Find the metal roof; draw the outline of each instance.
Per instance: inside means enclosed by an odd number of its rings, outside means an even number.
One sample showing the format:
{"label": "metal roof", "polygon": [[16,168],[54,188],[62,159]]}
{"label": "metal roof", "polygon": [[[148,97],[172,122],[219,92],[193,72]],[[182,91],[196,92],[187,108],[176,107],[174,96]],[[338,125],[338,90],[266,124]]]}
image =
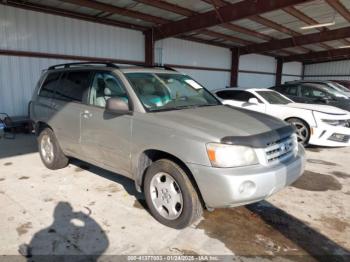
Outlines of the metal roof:
{"label": "metal roof", "polygon": [[[350,45],[350,0],[316,0],[312,1],[307,0],[299,4],[293,5],[229,22],[221,23],[199,30],[184,32],[174,37],[185,38],[191,36],[192,40],[204,41],[214,45],[222,45],[234,48],[267,43],[274,41],[322,32],[326,32],[341,28],[349,28],[348,38],[337,39],[319,43],[310,43],[299,46],[289,46],[283,49],[271,49],[262,53],[273,55],[284,56],[337,49],[344,46]],[[228,7],[233,4],[248,2],[252,3],[252,0],[129,0],[96,0],[92,1],[80,0],[7,0],[0,3],[24,8],[41,10],[48,12],[64,13],[64,11],[79,15],[84,15],[84,20],[90,19],[96,22],[121,22],[121,26],[138,26],[133,29],[145,30],[180,21],[189,17],[200,15],[210,11],[216,10],[218,20],[222,19],[219,8],[226,5]],[[325,28],[316,28],[305,30],[300,28],[314,22],[319,23],[334,22],[336,23]],[[343,10],[342,12],[331,6],[330,1],[334,3]],[[97,4],[104,4],[103,9]],[[120,8],[113,11],[113,7]],[[268,5],[271,1],[265,0]]]}

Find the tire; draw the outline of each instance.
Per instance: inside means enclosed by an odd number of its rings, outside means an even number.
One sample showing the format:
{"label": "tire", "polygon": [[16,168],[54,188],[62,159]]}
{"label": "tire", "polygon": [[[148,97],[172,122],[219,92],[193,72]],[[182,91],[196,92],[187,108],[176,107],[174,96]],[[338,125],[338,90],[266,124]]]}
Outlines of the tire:
{"label": "tire", "polygon": [[311,132],[309,125],[304,121],[298,118],[291,118],[286,121],[289,123],[297,129],[296,133],[298,137],[298,142],[302,144],[303,146],[307,146],[310,138]]}
{"label": "tire", "polygon": [[145,198],[151,214],[157,220],[161,223],[171,228],[180,229],[184,228],[192,224],[202,216],[203,209],[199,197],[188,176],[184,170],[179,165],[168,159],[163,159],[153,162],[145,174],[144,187]]}
{"label": "tire", "polygon": [[55,170],[63,168],[67,166],[69,162],[69,160],[64,154],[58,143],[58,142],[54,133],[51,128],[46,128],[42,131],[41,131],[38,137],[38,148],[41,159],[44,164],[48,169]]}

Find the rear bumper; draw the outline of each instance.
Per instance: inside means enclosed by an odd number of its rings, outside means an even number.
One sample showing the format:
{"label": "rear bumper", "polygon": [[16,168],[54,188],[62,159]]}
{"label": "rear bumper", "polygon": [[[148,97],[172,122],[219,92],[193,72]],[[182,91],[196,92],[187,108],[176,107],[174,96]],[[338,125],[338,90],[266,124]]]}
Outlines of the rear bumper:
{"label": "rear bumper", "polygon": [[[310,138],[309,143],[309,144],[322,146],[337,147],[350,146],[350,128],[345,127],[337,126],[322,125],[322,126],[311,128],[313,129],[313,133]],[[337,136],[344,137],[344,139],[336,139],[333,135],[337,134]]]}
{"label": "rear bumper", "polygon": [[217,168],[192,164],[187,164],[194,176],[201,193],[206,206],[210,208],[231,207],[243,205],[262,200],[268,197],[294,182],[298,178],[303,174],[305,163],[305,152],[303,147],[299,146],[299,150],[297,156],[272,166],[263,166],[259,165],[246,167],[234,168]]}

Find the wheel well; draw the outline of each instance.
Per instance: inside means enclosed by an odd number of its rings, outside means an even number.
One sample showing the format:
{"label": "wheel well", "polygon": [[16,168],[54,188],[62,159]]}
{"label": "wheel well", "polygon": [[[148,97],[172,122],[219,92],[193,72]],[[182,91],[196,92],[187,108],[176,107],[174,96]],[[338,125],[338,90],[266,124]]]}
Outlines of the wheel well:
{"label": "wheel well", "polygon": [[48,128],[52,129],[49,125],[44,122],[40,121],[36,123],[35,126],[35,132],[36,136],[39,136],[42,131],[46,128]]}
{"label": "wheel well", "polygon": [[143,191],[144,181],[145,175],[149,166],[154,162],[161,159],[167,159],[172,161],[179,165],[185,172],[190,180],[193,186],[196,191],[201,202],[203,207],[205,207],[205,204],[198,186],[194,177],[192,173],[185,163],[177,157],[173,155],[163,151],[159,150],[155,150],[151,149],[152,150],[147,150],[142,153],[139,159],[138,169],[137,184],[141,186],[142,191]]}
{"label": "wheel well", "polygon": [[296,119],[301,121],[306,124],[306,125],[310,131],[310,125],[307,123],[308,122],[303,119],[298,117],[290,117],[288,118],[287,118],[283,121],[287,121],[291,119]]}

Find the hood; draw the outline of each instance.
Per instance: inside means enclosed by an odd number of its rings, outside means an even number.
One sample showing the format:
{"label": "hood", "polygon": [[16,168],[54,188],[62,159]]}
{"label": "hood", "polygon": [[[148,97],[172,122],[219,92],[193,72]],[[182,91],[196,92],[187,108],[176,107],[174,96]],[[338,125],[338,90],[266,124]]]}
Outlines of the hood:
{"label": "hood", "polygon": [[296,103],[291,103],[287,105],[288,107],[304,109],[315,111],[328,114],[341,115],[348,114],[348,112],[333,106],[327,105],[314,104]]}
{"label": "hood", "polygon": [[154,120],[152,122],[157,125],[165,126],[176,131],[185,132],[191,135],[204,137],[217,140],[227,136],[249,136],[264,133],[286,126],[286,123],[278,119],[265,114],[234,107],[219,105],[221,106],[216,106],[202,107],[190,109],[177,110],[147,114]]}

